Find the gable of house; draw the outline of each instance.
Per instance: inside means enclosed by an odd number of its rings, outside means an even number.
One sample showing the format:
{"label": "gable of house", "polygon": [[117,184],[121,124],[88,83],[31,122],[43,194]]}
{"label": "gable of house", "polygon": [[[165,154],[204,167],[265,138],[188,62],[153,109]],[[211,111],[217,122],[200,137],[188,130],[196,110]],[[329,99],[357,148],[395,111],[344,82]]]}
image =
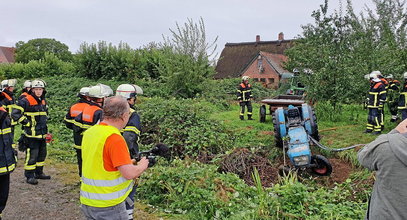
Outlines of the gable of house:
{"label": "gable of house", "polygon": [[0,47],[0,63],[14,63],[15,61],[15,48],[9,47]]}
{"label": "gable of house", "polygon": [[284,40],[282,33],[279,34],[279,40],[275,41],[260,41],[260,36],[256,36],[256,42],[232,43],[227,43],[225,47],[221,53],[219,60],[216,67],[216,73],[215,78],[219,79],[222,78],[234,78],[239,77],[244,70],[250,63],[255,56],[261,51],[266,53],[279,54],[283,55],[285,50],[293,46],[294,40]]}

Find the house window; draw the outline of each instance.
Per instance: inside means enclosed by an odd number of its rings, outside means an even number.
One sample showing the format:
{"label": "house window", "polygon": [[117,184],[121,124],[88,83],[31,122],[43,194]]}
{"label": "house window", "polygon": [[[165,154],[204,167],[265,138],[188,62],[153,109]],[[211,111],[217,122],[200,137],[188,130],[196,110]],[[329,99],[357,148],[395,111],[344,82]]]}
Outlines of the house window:
{"label": "house window", "polygon": [[259,73],[263,73],[264,72],[264,68],[262,62],[262,58],[260,54],[257,59],[258,63],[257,62],[257,67],[259,71]]}
{"label": "house window", "polygon": [[264,83],[266,82],[266,78],[260,78],[260,81]]}
{"label": "house window", "polygon": [[269,78],[268,80],[270,84],[273,84],[275,81],[275,79],[273,78]]}

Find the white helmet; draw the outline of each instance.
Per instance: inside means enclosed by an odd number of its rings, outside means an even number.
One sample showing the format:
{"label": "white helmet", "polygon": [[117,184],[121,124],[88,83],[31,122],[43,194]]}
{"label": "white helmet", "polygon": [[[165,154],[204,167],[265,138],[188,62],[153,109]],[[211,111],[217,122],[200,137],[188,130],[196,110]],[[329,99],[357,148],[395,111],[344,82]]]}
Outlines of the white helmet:
{"label": "white helmet", "polygon": [[250,77],[248,76],[243,76],[242,79],[242,81],[245,81],[250,79]]}
{"label": "white helmet", "polygon": [[394,78],[392,74],[389,74],[389,75],[384,78],[390,79],[393,79]]}
{"label": "white helmet", "polygon": [[369,74],[370,81],[371,80],[375,82],[380,82],[381,81],[378,77],[377,72],[376,74],[374,70],[373,72]]}
{"label": "white helmet", "polygon": [[98,98],[104,98],[113,95],[113,91],[109,86],[102,84],[98,84],[95,86],[90,87],[89,92],[89,97]]}
{"label": "white helmet", "polygon": [[403,75],[404,79],[407,79],[407,73],[406,71]]}
{"label": "white helmet", "polygon": [[378,76],[382,76],[382,73],[381,72],[376,70],[377,71],[372,71],[371,74],[374,74]]}
{"label": "white helmet", "polygon": [[39,79],[36,79],[31,82],[31,87],[34,88],[45,88],[46,84],[43,80]]}
{"label": "white helmet", "polygon": [[80,89],[78,96],[89,96],[89,93],[90,87],[84,87]]}
{"label": "white helmet", "polygon": [[31,80],[26,80],[23,85],[24,88],[31,88]]}
{"label": "white helmet", "polygon": [[135,89],[134,85],[128,84],[120,84],[116,90],[116,96],[121,96],[127,99],[129,99],[133,97],[136,97],[137,93],[136,88]]}
{"label": "white helmet", "polygon": [[17,82],[17,80],[15,79],[10,79],[6,80],[3,80],[1,83],[2,88],[11,87],[15,87],[15,86]]}

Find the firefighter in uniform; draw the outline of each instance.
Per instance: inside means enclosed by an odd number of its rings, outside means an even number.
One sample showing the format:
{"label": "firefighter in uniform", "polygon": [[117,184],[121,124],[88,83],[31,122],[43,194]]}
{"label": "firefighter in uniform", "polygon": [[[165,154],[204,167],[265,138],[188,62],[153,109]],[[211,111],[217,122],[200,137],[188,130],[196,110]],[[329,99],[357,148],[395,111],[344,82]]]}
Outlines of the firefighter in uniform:
{"label": "firefighter in uniform", "polygon": [[248,120],[253,120],[252,117],[252,108],[251,101],[253,98],[251,91],[251,86],[248,81],[250,77],[248,76],[243,76],[242,78],[242,82],[243,83],[239,84],[237,91],[237,97],[239,101],[240,107],[241,105],[240,118],[241,120],[245,120],[244,119],[245,106],[247,106],[247,112]]}
{"label": "firefighter in uniform", "polygon": [[69,108],[67,113],[64,119],[64,122],[67,128],[71,129],[73,132],[74,144],[74,148],[76,152],[79,176],[81,176],[81,165],[80,167],[81,161],[81,144],[82,134],[74,131],[73,126],[74,128],[75,117],[82,113],[85,107],[89,106],[90,104],[89,91],[90,87],[84,87],[82,88],[81,88],[77,96],[80,98],[78,102],[73,105]]}
{"label": "firefighter in uniform", "polygon": [[15,151],[12,147],[11,122],[11,118],[5,108],[0,107],[0,165],[0,220],[2,217],[2,213],[5,208],[9,193],[10,181],[10,174],[15,168],[16,164]]}
{"label": "firefighter in uniform", "polygon": [[404,84],[401,90],[399,99],[398,108],[401,112],[402,120],[405,120],[407,117],[407,73],[406,71],[403,75],[404,80]]}
{"label": "firefighter in uniform", "polygon": [[26,80],[23,85],[23,89],[21,94],[18,98],[18,101],[25,97],[25,95],[26,97],[31,88],[31,80]]}
{"label": "firefighter in uniform", "polygon": [[46,144],[46,138],[48,134],[47,119],[48,121],[48,110],[45,98],[45,82],[37,79],[32,81],[32,88],[27,95],[19,101],[17,106],[13,110],[11,115],[13,120],[17,121],[23,125],[24,142],[27,144],[26,154],[26,158],[24,166],[25,172],[25,176],[27,179],[27,183],[34,185],[38,183],[37,179],[50,179],[51,177],[44,174],[43,169],[47,153]]}
{"label": "firefighter in uniform", "polygon": [[73,130],[77,135],[75,141],[75,145],[77,146],[78,164],[79,174],[81,177],[82,171],[82,163],[81,148],[83,136],[83,132],[92,126],[99,123],[102,119],[102,109],[103,103],[105,98],[112,95],[113,93],[112,89],[108,85],[98,84],[98,85],[89,87],[89,97],[90,101],[88,105],[84,107],[83,111],[76,116],[73,123]]}
{"label": "firefighter in uniform", "polygon": [[[14,97],[14,92],[16,83],[16,79],[7,79],[9,80],[5,80],[1,81],[2,91],[0,95],[0,104],[6,109],[10,116],[11,114],[13,109],[16,105],[16,101]],[[14,140],[14,128],[17,123],[16,121],[12,120],[11,121],[11,132],[12,140]],[[15,150],[15,146],[14,141],[12,145]]]}
{"label": "firefighter in uniform", "polygon": [[397,79],[396,81],[391,73],[390,75],[387,76],[386,79],[389,84],[387,91],[387,97],[386,95],[387,103],[388,107],[391,114],[391,118],[390,122],[396,122],[398,118],[397,109],[398,104],[399,92],[400,83]]}
{"label": "firefighter in uniform", "polygon": [[384,103],[386,99],[386,93],[385,86],[383,83],[373,71],[370,75],[370,80],[371,84],[368,97],[367,99],[368,103],[367,107],[369,112],[368,113],[368,120],[367,127],[365,133],[369,133],[373,132],[373,134],[380,134],[382,129],[381,126],[381,121],[380,108],[383,108]]}
{"label": "firefighter in uniform", "polygon": [[[385,79],[380,71],[373,71],[372,73],[377,75],[377,76],[381,81],[384,85],[386,93],[388,91],[389,85],[388,81]],[[380,107],[379,106],[380,121],[381,129],[383,132],[384,128],[384,104]],[[385,100],[384,102],[388,101],[387,100],[387,96]]]}
{"label": "firefighter in uniform", "polygon": [[[125,127],[121,131],[122,135],[126,142],[129,149],[130,155],[132,159],[135,159],[139,151],[139,140],[141,128],[140,117],[136,112],[134,107],[136,100],[138,94],[143,94],[141,88],[135,85],[127,84],[122,84],[118,86],[116,92],[116,96],[120,96],[125,97],[130,107],[130,115],[129,120]],[[126,200],[126,208],[128,215],[129,219],[133,219],[134,206],[135,194],[136,194],[137,182],[133,188],[128,197],[130,201]]]}

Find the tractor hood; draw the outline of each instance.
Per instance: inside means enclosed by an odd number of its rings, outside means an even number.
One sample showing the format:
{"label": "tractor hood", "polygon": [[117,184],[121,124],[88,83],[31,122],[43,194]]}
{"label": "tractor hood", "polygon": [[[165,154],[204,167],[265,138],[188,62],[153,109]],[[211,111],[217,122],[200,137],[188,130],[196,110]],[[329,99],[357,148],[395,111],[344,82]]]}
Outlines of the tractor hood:
{"label": "tractor hood", "polygon": [[395,156],[406,166],[407,166],[407,134],[402,134],[394,132],[394,130],[388,134],[388,138],[390,146],[391,149]]}

